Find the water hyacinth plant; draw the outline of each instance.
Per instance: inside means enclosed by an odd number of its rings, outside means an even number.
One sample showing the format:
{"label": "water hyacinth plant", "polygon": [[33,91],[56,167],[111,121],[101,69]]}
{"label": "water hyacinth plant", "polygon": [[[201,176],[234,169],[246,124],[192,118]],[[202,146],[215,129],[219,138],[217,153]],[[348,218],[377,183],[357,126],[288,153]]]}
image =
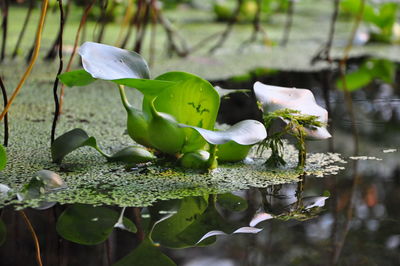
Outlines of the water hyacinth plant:
{"label": "water hyacinth plant", "polygon": [[258,81],[254,85],[254,91],[257,99],[264,113],[264,123],[267,128],[271,126],[272,122],[278,119],[284,122],[286,126],[277,132],[271,135],[264,141],[263,146],[271,149],[272,153],[271,157],[266,162],[267,166],[277,167],[285,164],[282,153],[283,151],[283,144],[282,139],[285,134],[293,135],[297,140],[297,147],[299,151],[299,156],[298,167],[302,169],[305,165],[306,157],[306,148],[305,139],[320,140],[332,137],[326,128],[328,120],[328,112],[323,108],[317,104],[314,96],[311,90],[290,88],[266,85]]}
{"label": "water hyacinth plant", "polygon": [[[229,161],[240,161],[246,156],[250,146],[260,142],[266,138],[266,130],[263,124],[254,120],[248,120],[242,121],[225,131],[215,131],[215,125],[220,103],[220,96],[214,87],[207,81],[195,75],[184,72],[167,72],[153,79],[150,78],[150,72],[146,61],[137,53],[98,43],[86,42],[81,47],[79,51],[84,69],[68,72],[60,75],[60,80],[68,86],[81,86],[89,84],[98,79],[106,80],[116,83],[119,90],[122,103],[127,113],[127,130],[130,137],[136,142],[144,146],[146,150],[156,150],[161,156],[178,159],[182,166],[193,168],[212,169],[217,166],[217,157],[227,158],[226,154],[236,153],[240,149],[240,155],[229,158]],[[59,137],[52,146],[53,161],[60,162],[66,154],[82,146],[92,146],[108,159],[112,157],[117,161],[116,156],[110,156],[101,151],[94,138],[79,130],[74,129],[77,134],[71,134],[71,131]],[[125,87],[135,88],[143,94],[142,110],[135,109],[129,102],[125,93]],[[137,157],[137,153],[129,155],[132,149],[124,151],[124,161],[129,157]],[[223,146],[223,153],[217,153],[219,145]],[[152,160],[153,156],[149,155],[147,159]],[[136,147],[135,151],[144,148]]]}

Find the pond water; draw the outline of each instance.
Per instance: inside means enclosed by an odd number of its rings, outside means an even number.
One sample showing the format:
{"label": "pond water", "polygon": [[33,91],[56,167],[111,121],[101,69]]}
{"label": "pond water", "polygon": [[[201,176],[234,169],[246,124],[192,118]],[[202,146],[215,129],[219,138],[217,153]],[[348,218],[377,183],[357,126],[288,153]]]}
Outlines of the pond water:
{"label": "pond water", "polygon": [[[309,142],[309,152],[339,152],[347,162],[339,174],[320,178],[308,176],[298,177],[300,182],[232,192],[246,200],[234,200],[226,193],[226,201],[217,200],[217,212],[208,205],[215,197],[192,197],[156,204],[154,209],[166,211],[164,215],[176,210],[175,206],[189,206],[188,210],[193,210],[205,202],[207,211],[197,228],[184,228],[189,216],[172,223],[160,222],[160,229],[153,231],[154,236],[180,231],[179,237],[170,243],[160,236],[160,249],[178,265],[194,266],[213,265],[223,266],[252,265],[400,265],[400,211],[397,205],[400,201],[400,120],[400,109],[399,88],[377,84],[370,88],[353,93],[353,111],[356,119],[357,135],[353,134],[348,110],[342,92],[331,93],[329,100],[333,137],[330,141]],[[26,210],[37,231],[41,245],[44,265],[109,265],[119,260],[138,246],[138,238],[121,230],[115,230],[105,243],[92,246],[80,245],[58,238],[55,227],[56,219],[65,208],[63,204],[43,211]],[[0,249],[1,265],[36,265],[34,245],[30,234],[18,213],[7,207],[1,212],[8,229],[8,240]],[[321,77],[326,74],[282,73],[264,79],[270,84],[311,88],[318,97],[318,103],[324,105]],[[233,95],[223,102],[220,121],[231,123],[247,118],[258,118],[257,110],[233,112],[248,102],[249,96]],[[177,249],[168,248],[195,244],[200,237],[212,229],[225,229],[227,233],[251,225],[252,229],[244,229],[247,233],[217,236],[216,242],[208,246]],[[127,208],[125,216],[138,222],[137,208]],[[148,224],[148,209],[143,209],[141,224],[145,229]],[[227,88],[240,88],[243,84],[228,82],[217,82]],[[150,252],[143,251],[143,256],[157,256]],[[201,243],[213,242],[215,235]],[[156,260],[153,265],[169,265]],[[255,228],[263,229],[258,232]]]}

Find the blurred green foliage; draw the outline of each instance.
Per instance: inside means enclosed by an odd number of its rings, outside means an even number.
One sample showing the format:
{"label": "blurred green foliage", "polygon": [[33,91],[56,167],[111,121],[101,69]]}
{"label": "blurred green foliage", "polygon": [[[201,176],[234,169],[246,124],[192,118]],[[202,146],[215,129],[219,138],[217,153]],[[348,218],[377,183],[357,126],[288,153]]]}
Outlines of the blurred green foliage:
{"label": "blurred green foliage", "polygon": [[[384,59],[369,59],[364,62],[361,65],[358,69],[349,73],[345,75],[346,89],[351,92],[362,88],[366,86],[370,83],[375,80],[379,80],[382,82],[390,84],[394,82],[396,70],[396,64],[391,61]],[[339,78],[336,84],[340,90],[344,90],[343,79]]]}
{"label": "blurred green foliage", "polygon": [[[378,4],[377,1],[367,1],[364,8],[363,21],[368,25],[370,32],[372,41],[383,42],[400,42],[400,32],[398,28],[400,27],[398,23],[396,23],[399,3],[398,1],[380,1]],[[341,11],[350,15],[356,15],[359,11],[361,0],[343,0],[340,5]]]}

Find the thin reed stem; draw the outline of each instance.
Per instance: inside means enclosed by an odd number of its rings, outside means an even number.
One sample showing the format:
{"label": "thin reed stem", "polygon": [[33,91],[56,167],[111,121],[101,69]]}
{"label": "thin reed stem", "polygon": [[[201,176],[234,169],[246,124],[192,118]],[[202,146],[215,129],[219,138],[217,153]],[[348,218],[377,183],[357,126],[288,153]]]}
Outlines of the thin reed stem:
{"label": "thin reed stem", "polygon": [[39,266],[43,266],[41,257],[40,246],[39,241],[36,233],[30,221],[24,211],[19,211],[19,212],[27,226],[32,235],[32,237],[34,241],[36,253],[36,259]]}
{"label": "thin reed stem", "polygon": [[48,6],[48,0],[43,0],[42,8],[38,26],[36,34],[36,38],[34,51],[30,62],[25,72],[11,96],[7,104],[0,115],[0,122],[4,118],[15,99],[16,95],[17,96],[26,80],[30,74],[39,54],[40,47],[41,43],[41,39],[46,15]]}

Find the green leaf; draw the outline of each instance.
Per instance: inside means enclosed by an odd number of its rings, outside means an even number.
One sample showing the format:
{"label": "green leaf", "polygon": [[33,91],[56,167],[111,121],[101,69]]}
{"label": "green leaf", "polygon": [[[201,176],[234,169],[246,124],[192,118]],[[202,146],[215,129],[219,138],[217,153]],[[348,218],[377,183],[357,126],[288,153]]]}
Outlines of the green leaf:
{"label": "green leaf", "polygon": [[217,203],[224,208],[230,211],[234,211],[238,212],[246,210],[248,206],[247,201],[241,197],[238,196],[231,193],[224,193],[226,194],[221,194],[217,196]]}
{"label": "green leaf", "polygon": [[366,67],[368,68],[370,73],[373,77],[381,80],[387,83],[393,83],[395,78],[396,64],[388,60],[384,59],[370,59],[372,60],[367,60],[367,62],[361,67]]}
{"label": "green leaf", "polygon": [[[219,108],[220,100],[219,94],[209,82],[195,75],[183,72],[168,72],[156,78],[156,80],[164,81],[177,82],[172,86],[158,94],[154,102],[155,109],[160,112],[163,112],[171,115],[179,122],[187,125],[200,127],[211,130],[213,130]],[[204,148],[205,142],[197,132],[190,130],[185,130],[186,139],[186,143],[183,149],[184,152],[192,151]],[[145,97],[143,104],[143,109],[150,117],[150,102],[153,98]]]}
{"label": "green leaf", "polygon": [[61,162],[66,155],[79,148],[85,146],[89,146],[94,148],[98,151],[103,155],[109,157],[101,151],[97,145],[97,140],[93,137],[89,137],[87,133],[81,129],[77,128],[63,134],[56,139],[51,146],[51,153],[53,162],[57,163],[61,163]]}
{"label": "green leaf", "polygon": [[[351,92],[359,89],[369,84],[373,79],[373,78],[369,72],[369,71],[363,68],[361,69],[360,67],[360,69],[345,75],[346,85],[347,90]],[[337,80],[337,86],[340,90],[344,90],[344,87],[342,79]]]}
{"label": "green leaf", "polygon": [[3,221],[0,218],[0,246],[5,243],[7,232],[6,227]]}
{"label": "green leaf", "polygon": [[72,242],[84,245],[95,245],[104,242],[109,236],[113,230],[114,226],[117,222],[120,215],[115,211],[105,207],[93,207],[88,205],[76,204],[68,207],[59,217],[56,226],[57,232],[64,238]]}
{"label": "green leaf", "polygon": [[124,148],[110,156],[108,160],[111,161],[118,161],[126,163],[133,164],[148,162],[152,160],[157,159],[156,158],[152,153],[145,149],[141,147],[130,146],[125,148]]}
{"label": "green leaf", "polygon": [[128,78],[137,79],[149,79],[150,77],[148,65],[144,59],[138,54],[134,52],[103,44],[91,42],[86,42],[79,48],[79,53],[81,56],[84,69],[94,78],[106,80],[126,79]]}
{"label": "green leaf", "polygon": [[124,78],[126,79],[121,79],[111,80],[115,83],[129,87],[134,88],[138,90],[146,96],[153,97],[154,97],[160,94],[163,90],[167,90],[168,89],[176,84],[176,82],[157,80],[144,79]]}
{"label": "green leaf", "polygon": [[154,245],[147,237],[139,246],[126,256],[113,265],[116,266],[129,266],[133,265],[138,266],[148,266],[152,265],[163,266],[172,266],[176,265],[171,259],[161,252],[159,248]]}
{"label": "green leaf", "polygon": [[[35,175],[30,181],[30,182],[25,185],[21,191],[17,193],[17,196],[20,201],[30,200],[33,199],[40,198],[48,194],[56,192],[67,188],[67,186],[58,174],[52,171],[48,170],[39,170]],[[49,202],[44,200],[39,202],[35,209],[44,210],[53,207],[57,202]]]}
{"label": "green leaf", "polygon": [[240,145],[233,141],[230,141],[226,143],[218,146],[217,154],[217,158],[219,162],[237,162],[245,159],[249,152],[252,146],[253,145]]}
{"label": "green leaf", "polygon": [[380,6],[378,13],[375,17],[371,19],[372,20],[370,21],[383,30],[388,29],[392,30],[391,29],[396,20],[398,3],[385,3]]}
{"label": "green leaf", "polygon": [[179,208],[176,214],[171,217],[160,222],[156,224],[151,234],[152,241],[159,243],[163,246],[174,248],[182,248],[190,246],[178,236],[186,228],[196,221],[200,215],[204,212],[207,207],[208,203],[203,197],[189,197],[181,200]]}
{"label": "green leaf", "polygon": [[7,160],[7,156],[5,148],[0,144],[0,171],[4,169],[6,166]]}
{"label": "green leaf", "polygon": [[[379,79],[387,83],[393,83],[395,77],[396,65],[392,62],[388,60],[382,59],[371,59],[366,61],[361,65],[359,69],[355,71],[345,75],[346,83],[348,91],[354,91],[364,87],[370,83],[374,79]],[[337,82],[337,87],[342,90],[344,89],[341,78]]]}
{"label": "green leaf", "polygon": [[70,71],[59,75],[58,77],[60,81],[69,87],[78,86],[85,86],[95,81],[96,81],[96,79],[92,77],[89,73],[82,69],[78,70]]}
{"label": "green leaf", "polygon": [[218,144],[224,144],[230,141],[233,141],[241,145],[252,145],[257,143],[261,141],[267,137],[267,133],[264,125],[258,121],[254,120],[245,120],[237,123],[228,129],[224,131],[218,131],[206,130],[206,129],[188,125],[180,124],[181,127],[187,127],[192,128],[198,132],[208,143],[217,145]]}

